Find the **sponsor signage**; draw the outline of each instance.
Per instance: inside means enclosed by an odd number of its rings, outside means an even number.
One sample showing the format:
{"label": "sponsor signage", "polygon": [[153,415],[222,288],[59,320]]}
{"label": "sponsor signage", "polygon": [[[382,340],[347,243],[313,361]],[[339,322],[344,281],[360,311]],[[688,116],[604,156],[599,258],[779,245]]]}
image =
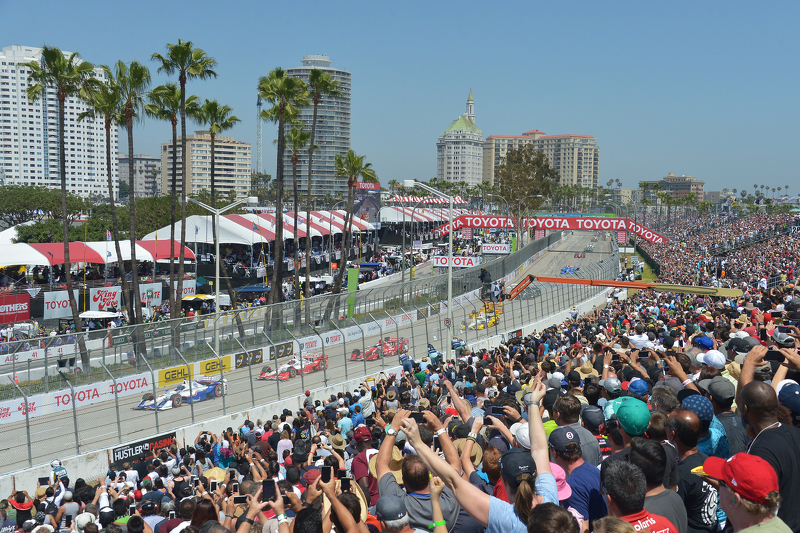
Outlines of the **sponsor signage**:
{"label": "sponsor signage", "polygon": [[177,443],[175,432],[171,432],[140,441],[113,448],[111,468],[120,469],[123,463],[128,462],[135,464],[146,459],[150,454],[151,450],[155,451],[172,445]]}
{"label": "sponsor signage", "polygon": [[35,361],[44,359],[45,353],[45,349],[36,349],[32,350],[19,351],[14,353],[10,353],[0,356],[0,365],[19,363],[23,363],[31,360]]}
{"label": "sponsor signage", "polygon": [[511,244],[484,243],[480,246],[482,246],[482,253],[487,254],[507,254],[511,253]]}
{"label": "sponsor signage", "polygon": [[466,227],[461,229],[462,238],[466,240],[471,240],[473,237],[473,229],[468,227]]}
{"label": "sponsor signage", "polygon": [[[195,281],[190,279],[191,280],[185,280],[182,289],[182,294],[179,299],[181,299],[190,296],[194,296],[196,292],[195,290],[196,288]],[[173,292],[177,295],[177,285],[178,281],[177,280],[173,282]]]}
{"label": "sponsor signage", "polygon": [[187,365],[183,365],[160,370],[157,372],[158,380],[158,387],[163,387],[183,382],[185,380],[189,380],[193,378],[194,372],[191,364],[187,369]]}
{"label": "sponsor signage", "polygon": [[[220,360],[216,358],[197,363],[197,372],[201,375],[210,375],[220,373]],[[226,372],[231,370],[231,356],[221,356],[222,371]]]}
{"label": "sponsor signage", "polygon": [[9,323],[25,321],[30,319],[30,294],[26,294],[12,295],[0,297],[0,322]]}
{"label": "sponsor signage", "polygon": [[546,234],[546,230],[542,229],[536,229],[534,232],[534,240],[537,240],[545,238]]}
{"label": "sponsor signage", "polygon": [[69,390],[58,391],[29,396],[27,404],[21,399],[0,402],[0,424],[24,421],[26,414],[31,418],[71,410],[73,405],[78,408],[113,399],[115,395],[119,397],[123,397],[140,394],[147,391],[152,391],[152,382],[149,372],[118,379],[116,384],[112,381],[106,381],[75,388],[74,394]]}
{"label": "sponsor signage", "polygon": [[157,306],[162,304],[163,298],[163,285],[160,283],[151,283],[147,284],[139,284],[140,294],[140,301],[150,306]]}
{"label": "sponsor signage", "polygon": [[617,234],[617,240],[618,244],[626,244],[628,239],[627,238],[627,232],[625,231],[618,231]]}
{"label": "sponsor signage", "polygon": [[[69,296],[67,290],[61,291],[44,292],[44,319],[71,317],[72,315]],[[78,299],[78,290],[74,288],[73,293],[76,303]]]}
{"label": "sponsor signage", "polygon": [[270,347],[270,359],[274,359],[273,360],[293,355],[295,350],[293,342],[283,342]]}
{"label": "sponsor signage", "polygon": [[249,366],[263,363],[263,347],[258,349],[250,350],[246,352],[241,352],[234,354],[235,367],[237,369]]}
{"label": "sponsor signage", "polygon": [[94,288],[90,289],[90,310],[97,311],[104,311],[108,308],[114,307],[114,308],[120,309],[121,287],[105,287],[103,288]]}
{"label": "sponsor signage", "polygon": [[380,190],[381,186],[380,183],[357,182],[355,187],[356,189],[365,190]]}
{"label": "sponsor signage", "polygon": [[521,338],[523,336],[522,333],[522,329],[518,329],[509,332],[509,339]]}
{"label": "sponsor signage", "polygon": [[[476,266],[480,263],[479,258],[475,257],[466,257],[456,256],[452,258],[452,263],[453,267],[462,267],[460,268]],[[433,256],[433,266],[440,267],[447,267],[450,263],[450,258],[446,256]]]}

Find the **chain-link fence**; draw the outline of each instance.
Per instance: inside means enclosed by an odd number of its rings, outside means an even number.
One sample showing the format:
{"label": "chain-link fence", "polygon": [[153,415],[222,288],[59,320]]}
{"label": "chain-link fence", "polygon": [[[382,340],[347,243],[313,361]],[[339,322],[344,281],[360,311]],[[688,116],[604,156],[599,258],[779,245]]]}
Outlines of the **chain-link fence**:
{"label": "chain-link fence", "polygon": [[[428,355],[443,354],[455,337],[468,344],[494,334],[508,332],[593,297],[603,290],[592,286],[531,283],[517,299],[496,304],[493,312],[487,312],[478,296],[481,286],[476,268],[453,271],[453,325],[445,328],[447,274],[439,274],[348,294],[328,296],[197,317],[193,320],[169,321],[85,333],[83,337],[49,337],[33,351],[24,345],[3,355],[5,376],[0,386],[0,424],[9,430],[0,445],[6,459],[0,473],[74,452],[83,453],[142,438],[219,415],[243,410],[307,390],[332,384],[395,366],[407,356],[417,360]],[[559,234],[532,243],[516,253],[484,265],[496,280],[506,275],[510,287],[522,280],[521,271],[561,238]],[[615,279],[620,267],[615,244],[611,256],[569,275],[582,278]],[[146,396],[165,400],[160,409],[136,409]],[[176,390],[184,381],[195,390]]]}

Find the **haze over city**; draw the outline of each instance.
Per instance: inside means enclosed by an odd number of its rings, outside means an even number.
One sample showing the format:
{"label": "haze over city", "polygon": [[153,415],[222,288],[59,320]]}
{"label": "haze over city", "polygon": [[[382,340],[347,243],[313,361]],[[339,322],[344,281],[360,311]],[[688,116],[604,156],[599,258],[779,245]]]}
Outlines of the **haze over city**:
{"label": "haze over city", "polygon": [[[242,121],[229,135],[253,144],[253,167],[256,163],[256,82],[275,67],[296,68],[305,54],[329,55],[333,66],[352,72],[351,148],[371,161],[384,187],[391,179],[429,179],[436,175],[436,142],[447,126],[463,112],[470,88],[474,94],[476,123],[485,138],[490,135],[517,135],[534,128],[550,134],[594,135],[600,148],[599,184],[619,178],[625,187],[635,188],[640,180],[657,180],[672,172],[705,180],[707,189],[751,188],[753,183],[796,183],[795,141],[800,43],[793,25],[800,9],[793,1],[758,4],[712,2],[659,5],[632,2],[598,3],[344,3],[267,4],[198,2],[191,5],[144,1],[131,6],[93,1],[45,6],[33,15],[28,4],[1,0],[0,19],[6,21],[1,45],[58,46],[98,65],[137,59],[151,67],[154,86],[168,80],[148,58],[179,38],[189,39],[218,61],[217,80],[190,82],[188,92],[230,105]],[[135,152],[156,155],[171,136],[169,123],[146,120],[137,130]],[[264,124],[264,172],[275,174],[275,125]]]}

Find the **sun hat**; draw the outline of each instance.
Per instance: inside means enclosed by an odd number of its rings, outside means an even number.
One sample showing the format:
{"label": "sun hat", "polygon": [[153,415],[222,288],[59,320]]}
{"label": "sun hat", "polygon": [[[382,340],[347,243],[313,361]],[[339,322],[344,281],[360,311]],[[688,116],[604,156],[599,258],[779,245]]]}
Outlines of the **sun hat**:
{"label": "sun hat", "polygon": [[[392,446],[392,456],[389,462],[389,468],[398,484],[402,485],[402,466],[403,454],[396,446]],[[377,479],[376,463],[378,454],[373,454],[368,463],[368,470],[373,477]]]}
{"label": "sun hat", "polygon": [[552,473],[555,478],[558,492],[558,499],[562,501],[570,498],[572,494],[572,490],[566,479],[566,475],[564,470],[560,466],[555,463],[551,462],[550,465]]}
{"label": "sun hat", "polygon": [[582,378],[584,379],[590,375],[595,375],[595,376],[599,375],[596,369],[592,366],[591,362],[588,361],[583,363],[580,367],[578,371]]}

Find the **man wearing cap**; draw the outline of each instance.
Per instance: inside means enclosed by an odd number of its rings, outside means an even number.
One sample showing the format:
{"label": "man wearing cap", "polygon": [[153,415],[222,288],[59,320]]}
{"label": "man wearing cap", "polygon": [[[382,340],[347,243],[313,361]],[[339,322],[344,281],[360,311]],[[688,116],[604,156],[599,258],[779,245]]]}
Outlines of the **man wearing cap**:
{"label": "man wearing cap", "polygon": [[[800,428],[784,424],[778,421],[778,399],[774,389],[765,383],[754,381],[740,387],[739,400],[740,410],[750,442],[748,453],[761,457],[771,465],[777,474],[781,496],[785,502],[800,502],[800,434]],[[777,515],[794,531],[800,531],[800,505],[781,505]],[[743,368],[740,378],[744,378],[753,355],[752,351]],[[761,351],[767,351],[763,346],[752,350],[762,357]]]}
{"label": "man wearing cap", "polygon": [[376,513],[377,517],[383,524],[382,531],[388,531],[392,533],[430,533],[422,529],[409,527],[410,521],[403,498],[391,495],[380,498],[376,504]]}
{"label": "man wearing cap", "polygon": [[576,397],[569,395],[561,395],[556,400],[553,406],[553,410],[554,420],[558,426],[570,428],[578,437],[581,443],[583,460],[596,467],[599,466],[602,458],[599,445],[597,440],[590,432],[580,425],[579,418],[582,406],[581,402]]}
{"label": "man wearing cap", "polygon": [[369,463],[372,456],[377,454],[378,450],[373,448],[372,443],[372,436],[370,430],[365,426],[361,426],[356,428],[354,435],[355,446],[358,453],[353,460],[351,466],[353,479],[360,485],[365,495],[369,494],[370,500],[370,506],[375,505],[380,497],[378,489],[378,479],[369,472]]}
{"label": "man wearing cap", "polygon": [[683,500],[688,520],[688,532],[693,533],[697,532],[714,533],[718,530],[717,507],[717,490],[714,486],[692,472],[694,468],[701,466],[708,457],[697,449],[697,443],[699,439],[701,423],[699,417],[688,408],[681,407],[669,414],[666,427],[668,440],[677,449],[679,458],[678,467],[680,478],[678,485],[678,494]]}
{"label": "man wearing cap", "polygon": [[788,533],[792,531],[788,526],[776,513],[783,497],[780,493],[777,475],[769,463],[757,456],[739,452],[726,461],[719,458],[708,458],[703,465],[704,475],[716,480],[720,485],[719,505],[724,510],[735,533],[743,532],[752,533],[760,532],[777,533]]}
{"label": "man wearing cap", "polygon": [[305,410],[309,411],[313,411],[314,409],[314,401],[311,397],[311,394],[309,390],[305,390],[305,396],[303,405]]}
{"label": "man wearing cap", "polygon": [[712,379],[698,382],[700,389],[706,392],[705,396],[710,400],[714,416],[724,429],[724,433],[728,443],[728,456],[746,451],[747,438],[745,430],[740,417],[733,412],[732,407],[736,391],[731,381],[721,376],[716,376]]}
{"label": "man wearing cap", "polygon": [[710,456],[714,456],[725,458],[730,457],[727,437],[724,432],[724,428],[720,422],[715,419],[713,411],[713,407],[710,399],[699,394],[695,394],[683,399],[682,406],[691,410],[697,415],[701,422],[700,435],[697,446],[698,451]]}
{"label": "man wearing cap", "polygon": [[607,515],[607,510],[605,502],[600,490],[600,471],[583,460],[580,441],[576,433],[567,427],[559,427],[549,435],[548,440],[551,450],[551,460],[563,469],[572,492],[571,496],[564,502],[564,506],[574,508],[588,525],[588,530],[593,529],[593,524],[595,520]]}

